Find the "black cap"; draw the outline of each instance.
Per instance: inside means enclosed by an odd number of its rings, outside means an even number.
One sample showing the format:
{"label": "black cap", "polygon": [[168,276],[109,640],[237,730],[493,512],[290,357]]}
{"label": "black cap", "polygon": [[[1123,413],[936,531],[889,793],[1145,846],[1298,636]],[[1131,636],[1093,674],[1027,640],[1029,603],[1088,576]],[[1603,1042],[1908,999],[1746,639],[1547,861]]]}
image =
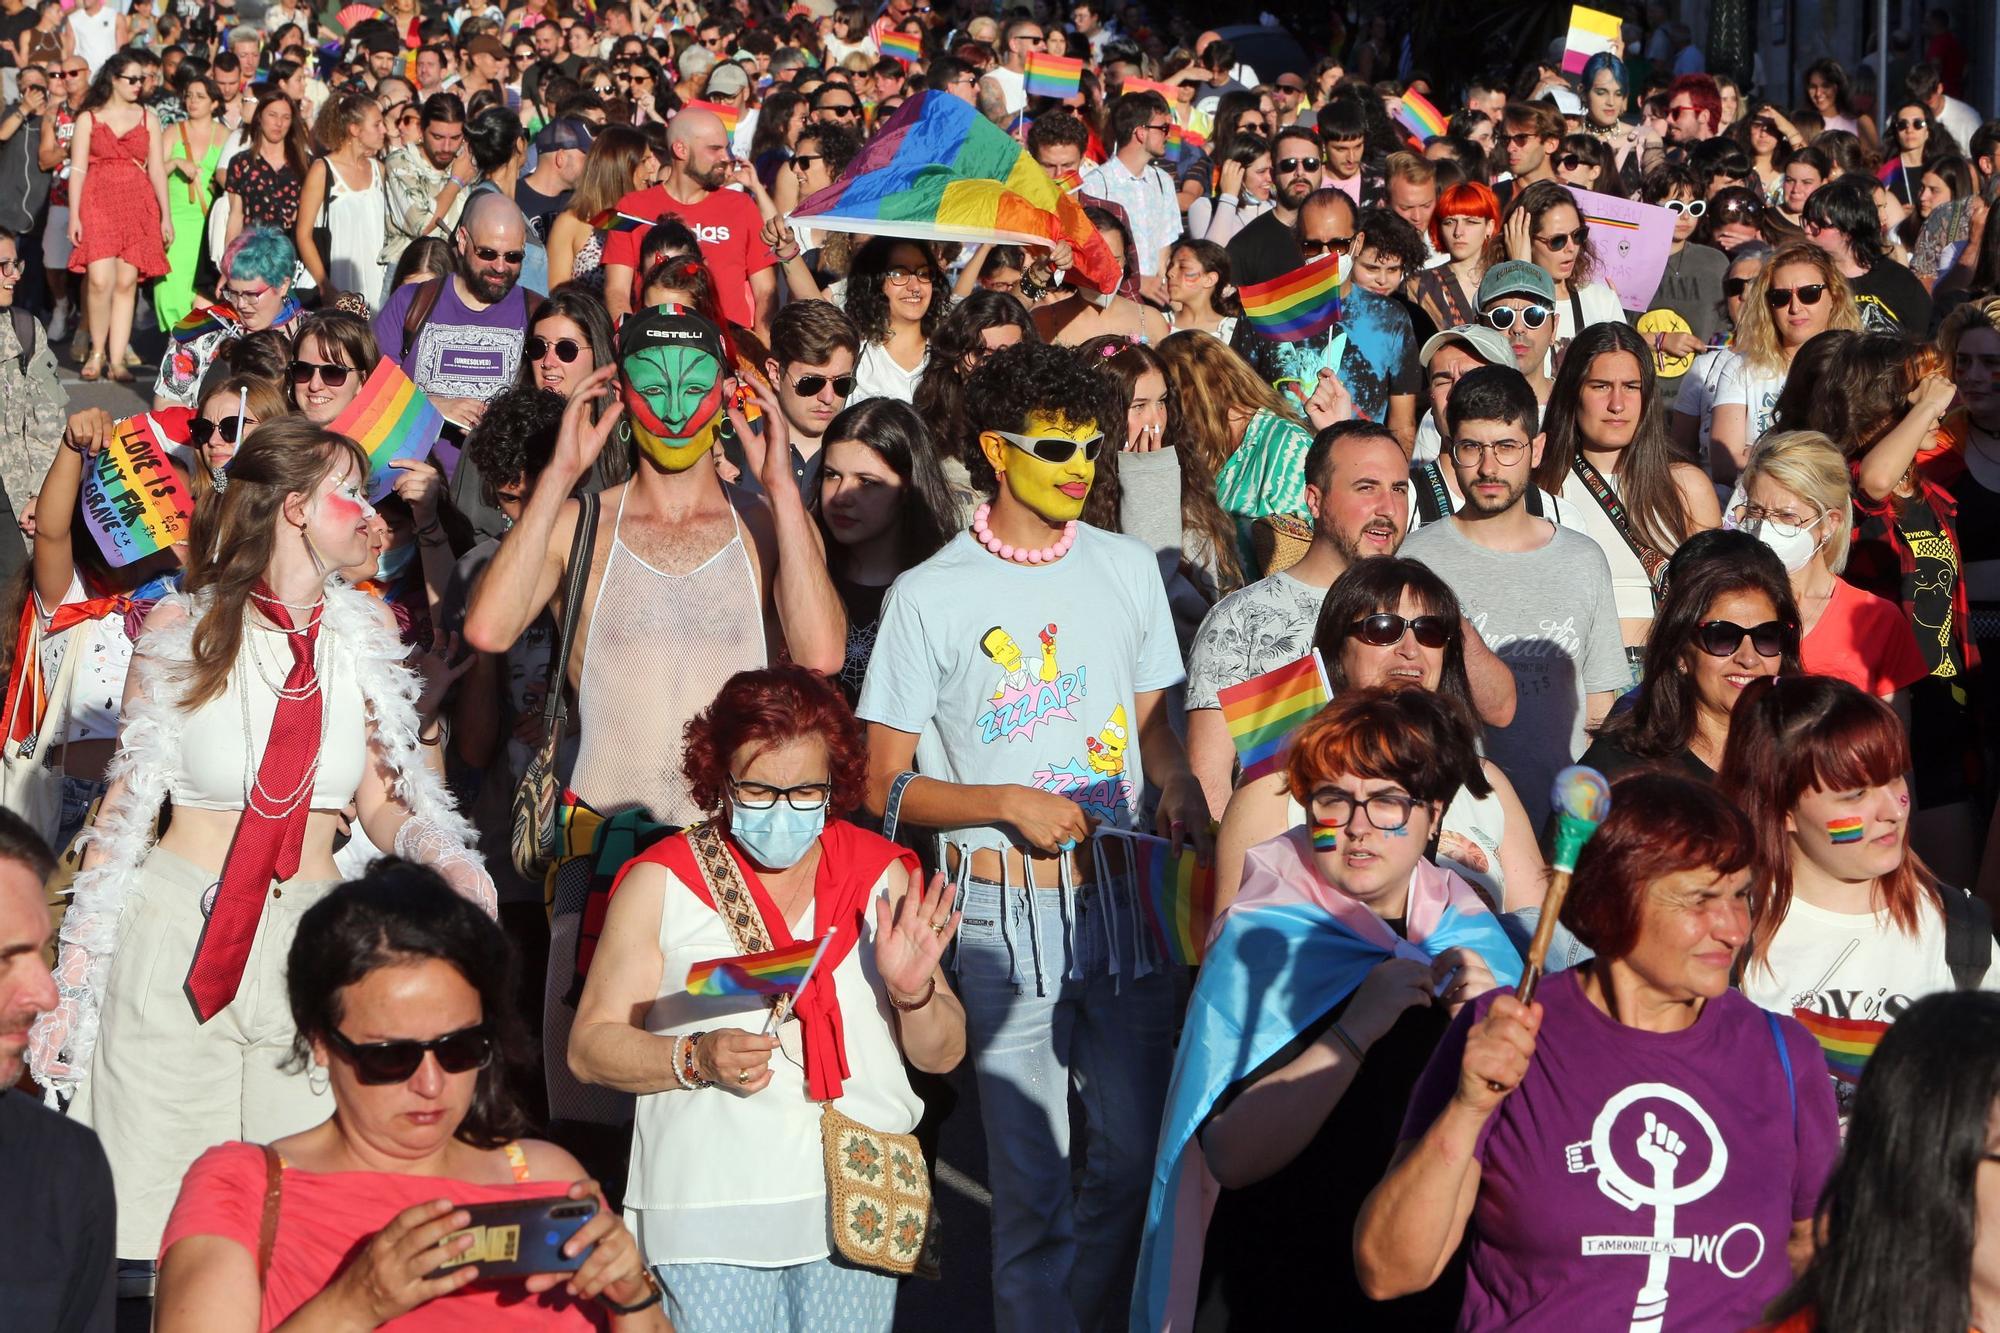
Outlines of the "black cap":
{"label": "black cap", "polygon": [[725,371],[730,368],[721,334],[714,324],[694,310],[674,303],[634,311],[619,325],[617,341],[619,359],[623,359],[644,348],[669,343],[694,346],[710,354]]}

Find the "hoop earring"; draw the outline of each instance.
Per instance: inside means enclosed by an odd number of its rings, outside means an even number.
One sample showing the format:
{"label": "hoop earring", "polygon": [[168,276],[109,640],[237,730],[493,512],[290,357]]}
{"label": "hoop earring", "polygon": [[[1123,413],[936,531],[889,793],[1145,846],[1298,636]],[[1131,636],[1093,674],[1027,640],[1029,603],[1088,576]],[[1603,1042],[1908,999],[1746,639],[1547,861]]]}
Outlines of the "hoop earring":
{"label": "hoop earring", "polygon": [[330,1073],[326,1067],[315,1063],[308,1067],[306,1078],[310,1092],[315,1096],[326,1095],[330,1087]]}

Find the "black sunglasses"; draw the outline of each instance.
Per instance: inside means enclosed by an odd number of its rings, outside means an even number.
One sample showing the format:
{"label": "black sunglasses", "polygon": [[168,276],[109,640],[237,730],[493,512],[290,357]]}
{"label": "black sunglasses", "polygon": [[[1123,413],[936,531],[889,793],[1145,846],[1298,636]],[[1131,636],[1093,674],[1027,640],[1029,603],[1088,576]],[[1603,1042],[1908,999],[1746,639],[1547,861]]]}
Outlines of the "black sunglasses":
{"label": "black sunglasses", "polygon": [[[233,415],[220,422],[201,417],[194,418],[189,424],[189,441],[194,448],[200,449],[206,446],[213,437],[220,436],[223,442],[233,446],[238,443],[238,417]],[[254,423],[246,423],[249,429],[254,429]]]}
{"label": "black sunglasses", "polygon": [[1307,156],[1305,157],[1290,157],[1278,159],[1274,164],[1275,171],[1281,175],[1297,172],[1304,173],[1318,169],[1323,165],[1319,156]]}
{"label": "black sunglasses", "polygon": [[317,373],[324,387],[339,388],[345,384],[351,372],[350,368],[345,366],[295,360],[290,363],[289,373],[292,384],[302,387],[310,383]]}
{"label": "black sunglasses", "polygon": [[1348,627],[1347,634],[1370,646],[1390,647],[1400,642],[1406,631],[1414,635],[1419,645],[1434,649],[1445,647],[1452,639],[1452,627],[1442,616],[1426,615],[1407,619],[1399,615],[1387,613],[1377,613],[1352,622]]}
{"label": "black sunglasses", "polygon": [[815,109],[816,112],[827,113],[844,118],[852,118],[859,112],[858,104],[841,104],[839,105],[824,105]]}
{"label": "black sunglasses", "polygon": [[1748,277],[1729,277],[1724,280],[1724,288],[1726,297],[1742,297],[1755,279]]}
{"label": "black sunglasses", "polygon": [[543,359],[552,348],[561,362],[567,364],[574,362],[584,346],[575,339],[563,338],[552,341],[539,335],[531,335],[524,341],[524,351],[531,362]]}
{"label": "black sunglasses", "polygon": [[1562,253],[1573,242],[1580,248],[1588,241],[1588,227],[1580,227],[1571,232],[1557,233],[1543,237],[1535,237],[1534,240],[1541,244],[1553,253]]}
{"label": "black sunglasses", "polygon": [[525,250],[509,250],[504,252],[494,248],[485,246],[474,246],[474,253],[481,262],[490,262],[500,260],[510,265],[519,266],[525,257]]}
{"label": "black sunglasses", "polygon": [[852,394],[857,379],[853,374],[849,374],[830,377],[818,374],[805,374],[794,381],[792,387],[795,393],[806,398],[817,397],[830,382],[837,397],[844,399]]}
{"label": "black sunglasses", "polygon": [[1749,637],[1754,651],[1761,657],[1781,657],[1797,628],[1775,619],[1748,628],[1723,619],[1698,623],[1693,642],[1705,653],[1716,658],[1726,658],[1734,655],[1745,636]]}
{"label": "black sunglasses", "polygon": [[1344,255],[1348,253],[1354,238],[1348,236],[1317,240],[1301,238],[1298,243],[1302,258],[1313,259],[1327,254]]}
{"label": "black sunglasses", "polygon": [[1927,129],[1927,122],[1921,119],[1898,119],[1893,122],[1893,128],[1899,131]]}
{"label": "black sunglasses", "polygon": [[443,1072],[456,1075],[485,1067],[493,1057],[493,1037],[483,1024],[449,1033],[427,1041],[410,1039],[357,1044],[335,1029],[327,1031],[327,1040],[353,1065],[358,1081],[365,1085],[384,1085],[406,1081],[418,1071],[427,1052],[435,1055]]}
{"label": "black sunglasses", "polygon": [[1801,305],[1810,307],[1819,303],[1826,290],[1826,284],[1807,284],[1794,288],[1769,288],[1766,293],[1767,304],[1773,309],[1781,309],[1787,307],[1795,294]]}
{"label": "black sunglasses", "polygon": [[1583,159],[1575,153],[1565,153],[1553,159],[1553,165],[1559,170],[1575,170],[1584,165]]}

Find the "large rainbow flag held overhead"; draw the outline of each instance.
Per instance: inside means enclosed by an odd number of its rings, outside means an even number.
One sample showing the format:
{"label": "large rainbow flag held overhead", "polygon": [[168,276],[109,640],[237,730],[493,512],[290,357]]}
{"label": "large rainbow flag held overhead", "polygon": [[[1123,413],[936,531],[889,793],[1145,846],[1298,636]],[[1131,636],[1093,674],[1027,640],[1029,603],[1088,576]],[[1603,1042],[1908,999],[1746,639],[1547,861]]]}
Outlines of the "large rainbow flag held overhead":
{"label": "large rainbow flag held overhead", "polygon": [[1331,696],[1323,664],[1316,649],[1310,655],[1288,665],[1218,691],[1220,710],[1238,752],[1244,782],[1279,770],[1292,735],[1326,705]]}
{"label": "large rainbow flag held overhead", "polygon": [[1344,261],[1329,255],[1279,277],[1241,287],[1238,294],[1245,314],[1255,331],[1274,341],[1301,341],[1327,331],[1339,320],[1341,307],[1339,291],[1343,278]]}
{"label": "large rainbow flag held overhead", "polygon": [[785,995],[797,993],[810,971],[820,944],[819,938],[812,938],[765,952],[700,962],[690,967],[685,988],[689,994],[705,996],[751,995]]}
{"label": "large rainbow flag held overhead", "polygon": [[388,464],[399,459],[424,459],[438,442],[445,419],[395,362],[383,355],[353,401],[329,426],[330,431],[352,437],[370,459],[369,501],[378,501],[392,489],[397,474]]}
{"label": "large rainbow flag held overhead", "polygon": [[1075,252],[1074,271],[1098,291],[1115,291],[1121,268],[1079,203],[1064,192],[1019,144],[963,100],[947,92],[923,92],[903,104],[872,137],[836,182],[805,200],[792,215],[818,229],[923,240],[1015,243],[1042,246],[1066,240]]}

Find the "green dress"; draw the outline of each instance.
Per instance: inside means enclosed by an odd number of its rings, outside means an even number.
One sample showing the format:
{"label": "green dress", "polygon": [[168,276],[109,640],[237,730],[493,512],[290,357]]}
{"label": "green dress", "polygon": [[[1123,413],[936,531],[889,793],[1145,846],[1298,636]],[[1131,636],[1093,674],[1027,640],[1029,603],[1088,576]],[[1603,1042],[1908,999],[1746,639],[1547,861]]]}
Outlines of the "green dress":
{"label": "green dress", "polygon": [[[160,327],[167,331],[192,311],[195,274],[206,238],[208,210],[214,199],[214,175],[229,135],[217,134],[193,181],[169,170],[167,192],[175,238],[168,252],[169,272],[154,288],[153,301]],[[189,160],[190,153],[184,125],[166,129],[167,159]]]}

